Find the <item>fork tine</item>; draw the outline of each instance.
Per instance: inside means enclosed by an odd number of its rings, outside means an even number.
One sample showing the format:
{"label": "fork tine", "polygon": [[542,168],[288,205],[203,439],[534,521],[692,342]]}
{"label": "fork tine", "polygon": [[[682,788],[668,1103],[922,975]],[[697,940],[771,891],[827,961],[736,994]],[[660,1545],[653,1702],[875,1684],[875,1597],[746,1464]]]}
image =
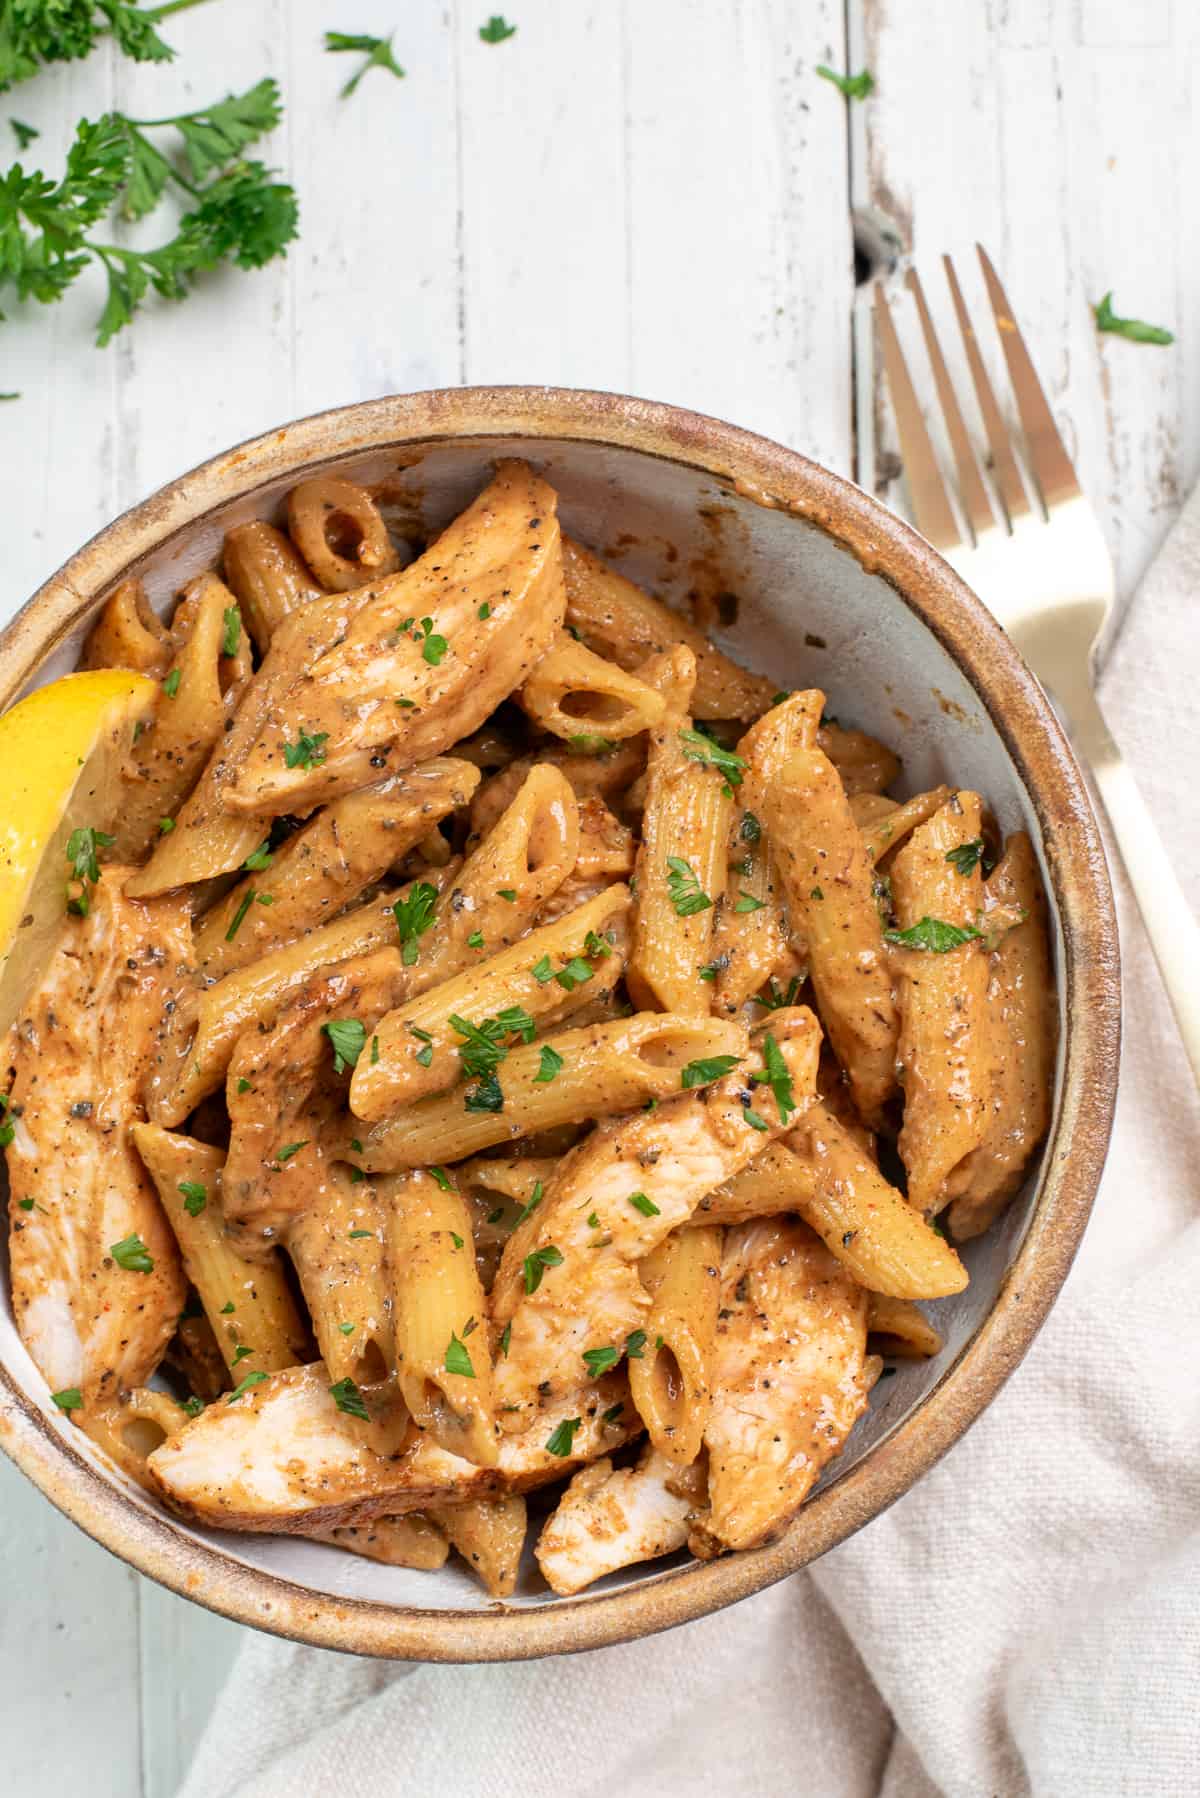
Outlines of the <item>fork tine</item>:
{"label": "fork tine", "polygon": [[914,298],[957,468],[960,493],[973,533],[977,537],[993,527],[996,521],[978,467],[963,417],[928,309],[920,280],[915,270],[910,268],[907,274],[907,284]]}
{"label": "fork tine", "polygon": [[1003,287],[984,248],[977,243],[976,248],[1003,349],[1026,441],[1029,456],[1047,511],[1060,501],[1080,495],[1081,489]]}
{"label": "fork tine", "polygon": [[1018,470],[1009,439],[978,345],[963,299],[951,258],[945,254],[943,262],[990,448],[994,475],[1010,523],[1030,511],[1030,505]]}
{"label": "fork tine", "polygon": [[918,529],[935,548],[946,549],[960,545],[962,539],[902,352],[882,285],[876,282],[874,298],[886,374],[899,434],[902,460]]}

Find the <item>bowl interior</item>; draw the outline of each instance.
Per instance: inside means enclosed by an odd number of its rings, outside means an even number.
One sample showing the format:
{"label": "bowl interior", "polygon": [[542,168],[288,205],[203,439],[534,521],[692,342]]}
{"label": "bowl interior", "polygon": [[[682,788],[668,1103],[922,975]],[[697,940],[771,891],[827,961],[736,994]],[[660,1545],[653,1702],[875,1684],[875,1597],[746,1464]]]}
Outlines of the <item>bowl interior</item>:
{"label": "bowl interior", "polygon": [[[977,789],[987,798],[1003,831],[1026,828],[1043,855],[1038,819],[1017,769],[975,690],[937,638],[888,583],[817,525],[738,493],[731,483],[684,463],[629,447],[546,437],[511,437],[500,452],[528,457],[559,492],[562,525],[635,579],[686,610],[694,606],[714,638],[736,658],[788,688],[819,686],[837,718],[877,735],[903,755],[902,792],[914,792],[944,780]],[[947,1343],[933,1363],[907,1363],[876,1386],[870,1410],[821,1484],[839,1482],[905,1421],[948,1373],[991,1309],[1028,1226],[1038,1182],[1037,1168],[1000,1225],[965,1250],[972,1280],[966,1292],[928,1307]],[[488,1611],[495,1608],[463,1567],[452,1561],[437,1576],[386,1567],[304,1540],[198,1532],[160,1512],[169,1530],[323,1595],[428,1610]],[[412,523],[424,533],[444,525],[483,486],[499,448],[494,437],[330,457],[320,465],[375,486],[397,531]],[[186,578],[217,563],[223,531],[246,517],[279,518],[285,493],[306,470],[294,470],[217,509],[125,572],[141,573],[153,604],[163,611]],[[15,1332],[6,1278],[0,1286],[0,1358],[14,1381],[84,1456],[90,1452],[82,1437],[53,1412],[40,1379]],[[596,1594],[669,1578],[678,1561],[613,1575],[572,1605],[594,1603]],[[73,668],[83,639],[81,628],[41,667],[38,684]],[[511,1606],[536,1607],[549,1603],[530,1558]],[[123,1485],[130,1504],[147,1513],[156,1509],[146,1494],[94,1458],[105,1479]],[[1062,967],[1062,930],[1048,879],[1057,960]]]}

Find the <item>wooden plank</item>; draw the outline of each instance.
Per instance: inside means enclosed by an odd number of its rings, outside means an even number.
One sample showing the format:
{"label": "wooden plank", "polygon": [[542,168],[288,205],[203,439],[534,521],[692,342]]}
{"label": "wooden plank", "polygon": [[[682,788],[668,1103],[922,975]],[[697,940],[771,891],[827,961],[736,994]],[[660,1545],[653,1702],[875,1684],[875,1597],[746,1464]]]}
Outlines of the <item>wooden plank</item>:
{"label": "wooden plank", "polygon": [[627,9],[627,121],[633,390],[721,415],[798,447],[836,468],[849,468],[851,398],[847,322],[853,275],[846,203],[846,114],[837,92],[814,75],[817,62],[842,63],[844,40],[841,0],[818,0],[802,9],[769,0],[733,7],[714,0],[683,6],[673,3]]}
{"label": "wooden plank", "polygon": [[139,1798],[175,1798],[220,1688],[248,1631],[146,1580],[138,1580],[142,1782]]}
{"label": "wooden plank", "polygon": [[[1127,596],[1164,535],[1200,458],[1200,415],[1179,370],[1182,355],[1097,336],[1091,306],[1112,286],[1123,309],[1174,327],[1182,311],[1183,248],[1195,230],[1178,133],[1163,131],[1163,116],[1187,119],[1200,31],[1197,9],[1131,9],[1093,0],[1081,11],[1036,0],[1006,0],[990,19],[981,8],[947,8],[936,34],[916,33],[880,0],[857,0],[852,12],[851,62],[872,67],[878,92],[856,112],[852,184],[856,205],[875,206],[891,217],[924,280],[943,342],[958,375],[963,367],[940,270],[940,251],[953,253],[1005,404],[1001,356],[983,302],[972,245],[982,240],[998,265],[1085,489],[1101,512],[1117,566],[1119,591]],[[856,332],[860,378],[860,480],[902,507],[891,418],[875,369],[873,334],[860,310]],[[910,300],[898,295],[898,323],[911,334]],[[937,95],[938,130],[927,129],[930,95]],[[968,387],[959,382],[969,422],[976,417]]]}
{"label": "wooden plank", "polygon": [[5,1596],[0,1609],[0,1666],[8,1699],[9,1726],[5,1732],[3,1790],[15,1798],[51,1791],[103,1792],[113,1798],[143,1798],[140,1761],[137,1602],[138,1576],[91,1541],[62,1515],[5,1459],[0,1456],[0,1511],[5,1523],[0,1539],[0,1580]]}

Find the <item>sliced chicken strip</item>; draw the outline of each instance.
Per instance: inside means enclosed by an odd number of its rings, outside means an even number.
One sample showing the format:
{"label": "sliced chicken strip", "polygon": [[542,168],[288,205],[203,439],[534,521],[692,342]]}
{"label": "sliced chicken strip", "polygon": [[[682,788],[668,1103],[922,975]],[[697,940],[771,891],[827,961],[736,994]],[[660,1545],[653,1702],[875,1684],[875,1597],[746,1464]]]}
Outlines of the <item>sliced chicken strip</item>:
{"label": "sliced chicken strip", "polygon": [[780,1533],[792,1519],[827,1462],[839,1453],[866,1403],[868,1386],[864,1374],[867,1296],[805,1224],[782,1216],[728,1229],[722,1267],[722,1298],[711,1377],[714,1398],[704,1440],[709,1452],[710,1515],[693,1534],[693,1549],[703,1554],[758,1546]]}
{"label": "sliced chicken strip", "polygon": [[563,1597],[573,1595],[603,1576],[624,1567],[669,1554],[685,1546],[698,1495],[688,1469],[681,1480],[679,1468],[648,1446],[636,1467],[615,1470],[607,1456],[578,1471],[542,1531],[535,1550],[538,1565],[552,1590]]}
{"label": "sliced chicken strip", "polygon": [[[263,1532],[312,1533],[386,1516],[508,1492],[521,1492],[555,1480],[591,1458],[619,1447],[641,1430],[624,1376],[615,1373],[574,1392],[527,1434],[502,1440],[498,1468],[480,1468],[451,1454],[412,1428],[400,1453],[371,1438],[376,1424],[359,1422],[338,1410],[323,1363],[277,1373],[233,1402],[223,1398],[159,1448],[148,1461],[151,1474],[168,1505],[195,1520],[223,1528]],[[374,1393],[363,1394],[369,1409],[375,1404]]]}
{"label": "sliced chicken strip", "polygon": [[166,988],[191,955],[187,904],[174,898],[139,904],[122,894],[128,870],[110,866],[90,893],[88,916],[68,919],[41,982],[25,1002],[8,1042],[13,1140],[7,1151],[10,1191],[10,1246],[14,1311],[21,1336],[53,1392],[77,1387],[83,1398],[82,1422],[89,1410],[146,1381],[161,1358],[183,1307],[187,1287],[175,1242],[148,1175],[128,1136],[128,1124],[145,1116],[140,1101]]}

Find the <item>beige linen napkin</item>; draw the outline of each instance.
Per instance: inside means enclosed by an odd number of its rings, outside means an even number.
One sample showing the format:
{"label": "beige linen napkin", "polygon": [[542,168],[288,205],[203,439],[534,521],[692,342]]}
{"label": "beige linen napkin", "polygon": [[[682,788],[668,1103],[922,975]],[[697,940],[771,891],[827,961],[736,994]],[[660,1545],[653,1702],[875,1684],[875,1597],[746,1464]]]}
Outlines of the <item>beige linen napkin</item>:
{"label": "beige linen napkin", "polygon": [[[725,1613],[651,1640],[576,1657],[503,1667],[390,1667],[249,1636],[199,1747],[181,1798],[296,1798],[353,1791],[376,1798],[622,1798],[626,1794],[847,1798],[1035,1797],[1153,1798],[1200,1789],[1200,1373],[1196,1353],[1200,1288],[1200,1108],[1148,946],[1118,871],[1125,986],[1123,1075],[1114,1142],[1096,1213],[1063,1296],[1023,1365],[971,1433],[905,1500],[807,1572]],[[1107,712],[1192,894],[1200,890],[1200,495],[1196,493],[1142,586],[1111,656],[1102,692]]]}

